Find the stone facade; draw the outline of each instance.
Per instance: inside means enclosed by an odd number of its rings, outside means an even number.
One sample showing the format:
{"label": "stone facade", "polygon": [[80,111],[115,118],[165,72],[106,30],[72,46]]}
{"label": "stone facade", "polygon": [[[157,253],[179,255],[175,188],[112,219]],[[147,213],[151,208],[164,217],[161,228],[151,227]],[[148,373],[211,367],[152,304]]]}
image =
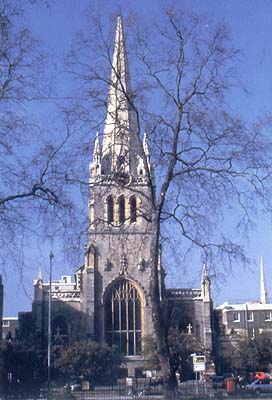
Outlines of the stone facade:
{"label": "stone facade", "polygon": [[204,265],[201,283],[201,288],[197,289],[192,288],[170,289],[166,289],[166,297],[169,311],[171,315],[172,325],[179,329],[181,331],[194,334],[197,339],[203,348],[203,352],[210,358],[213,351],[214,335],[215,333],[213,327],[213,305],[211,297],[210,285],[210,281],[207,275],[206,267]]}

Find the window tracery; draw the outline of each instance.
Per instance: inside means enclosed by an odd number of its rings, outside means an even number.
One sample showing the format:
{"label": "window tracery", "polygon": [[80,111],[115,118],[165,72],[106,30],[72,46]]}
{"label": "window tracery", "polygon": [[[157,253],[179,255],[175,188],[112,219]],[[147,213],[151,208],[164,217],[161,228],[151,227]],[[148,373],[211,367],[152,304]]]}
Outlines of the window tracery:
{"label": "window tracery", "polygon": [[109,344],[117,346],[121,354],[129,356],[141,354],[141,335],[142,331],[141,312],[141,301],[139,293],[136,287],[129,281],[125,279],[120,279],[109,290],[109,292],[106,298],[105,313],[105,317],[106,339]]}

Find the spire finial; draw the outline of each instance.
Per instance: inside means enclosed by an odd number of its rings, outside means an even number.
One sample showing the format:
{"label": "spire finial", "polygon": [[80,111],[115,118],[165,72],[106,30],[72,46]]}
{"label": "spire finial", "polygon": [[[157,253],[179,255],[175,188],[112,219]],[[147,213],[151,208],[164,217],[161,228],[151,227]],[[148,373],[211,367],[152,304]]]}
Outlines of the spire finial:
{"label": "spire finial", "polygon": [[260,291],[260,300],[261,304],[267,304],[267,290],[265,277],[263,261],[262,255],[261,257],[260,265],[261,273]]}
{"label": "spire finial", "polygon": [[121,0],[119,0],[118,3],[118,14],[116,15],[121,16],[122,14]]}
{"label": "spire finial", "polygon": [[41,267],[39,267],[38,275],[37,282],[42,281],[42,276]]}

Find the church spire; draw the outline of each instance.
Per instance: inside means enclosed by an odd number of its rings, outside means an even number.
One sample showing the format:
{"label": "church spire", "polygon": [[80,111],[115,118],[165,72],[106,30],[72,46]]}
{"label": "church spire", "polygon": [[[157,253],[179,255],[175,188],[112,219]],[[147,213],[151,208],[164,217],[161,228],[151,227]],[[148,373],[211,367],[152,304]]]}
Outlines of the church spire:
{"label": "church spire", "polygon": [[121,170],[127,172],[136,173],[138,149],[139,146],[138,142],[139,128],[137,121],[137,116],[133,106],[133,101],[128,63],[123,30],[122,19],[119,15],[117,21],[115,44],[111,70],[111,76],[104,133],[102,151],[102,169],[105,174],[110,174]]}
{"label": "church spire", "polygon": [[261,256],[261,262],[260,266],[261,270],[261,276],[260,293],[260,300],[261,304],[267,304],[267,290],[265,277],[264,270],[263,262],[263,258]]}

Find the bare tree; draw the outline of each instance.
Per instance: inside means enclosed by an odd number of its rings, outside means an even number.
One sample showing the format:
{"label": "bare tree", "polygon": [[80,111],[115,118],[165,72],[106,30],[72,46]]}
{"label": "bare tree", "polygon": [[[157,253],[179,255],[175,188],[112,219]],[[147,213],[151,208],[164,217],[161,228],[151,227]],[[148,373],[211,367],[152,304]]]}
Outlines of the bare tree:
{"label": "bare tree", "polygon": [[[135,88],[133,96],[124,89],[124,95],[137,116],[139,125],[146,129],[151,147],[151,157],[155,170],[157,189],[150,197],[152,213],[151,220],[153,234],[150,263],[152,276],[150,287],[158,356],[163,374],[167,399],[172,398],[175,379],[167,340],[168,327],[161,299],[159,271],[160,243],[179,236],[183,255],[192,250],[200,252],[212,271],[216,271],[218,261],[228,269],[234,261],[247,262],[245,250],[235,229],[244,235],[252,225],[259,210],[271,210],[271,167],[270,162],[271,142],[264,132],[270,120],[246,121],[228,105],[230,93],[240,85],[236,67],[239,53],[233,46],[227,27],[220,25],[206,24],[202,17],[182,10],[169,9],[162,18],[146,28],[142,19],[140,26],[134,16],[127,21],[132,36],[128,38],[130,60],[133,64],[133,83]],[[113,83],[110,79],[113,29],[106,32],[104,27],[109,25],[94,17],[91,31],[79,34],[76,46],[69,59],[69,68],[80,84],[80,90],[86,93],[87,105],[81,102],[79,115],[87,120],[91,108],[98,116],[98,123],[101,119],[101,106],[105,106],[107,101],[107,87]],[[231,225],[230,236],[225,228]]]}
{"label": "bare tree", "polygon": [[28,22],[25,14],[16,1],[10,1],[0,0],[0,7],[0,184],[0,228],[1,236],[0,243],[1,249],[0,256],[2,268],[10,264],[21,270],[24,259],[25,248],[33,241],[34,235],[41,234],[51,235],[54,230],[62,228],[69,219],[69,227],[73,218],[73,203],[71,199],[69,182],[67,178],[67,155],[66,150],[67,144],[73,135],[70,124],[66,123],[67,129],[62,132],[56,124],[50,126],[48,117],[46,122],[36,115],[46,110],[50,114],[55,106],[52,97],[51,77],[48,65],[48,59],[40,42],[34,38],[28,27]]}

